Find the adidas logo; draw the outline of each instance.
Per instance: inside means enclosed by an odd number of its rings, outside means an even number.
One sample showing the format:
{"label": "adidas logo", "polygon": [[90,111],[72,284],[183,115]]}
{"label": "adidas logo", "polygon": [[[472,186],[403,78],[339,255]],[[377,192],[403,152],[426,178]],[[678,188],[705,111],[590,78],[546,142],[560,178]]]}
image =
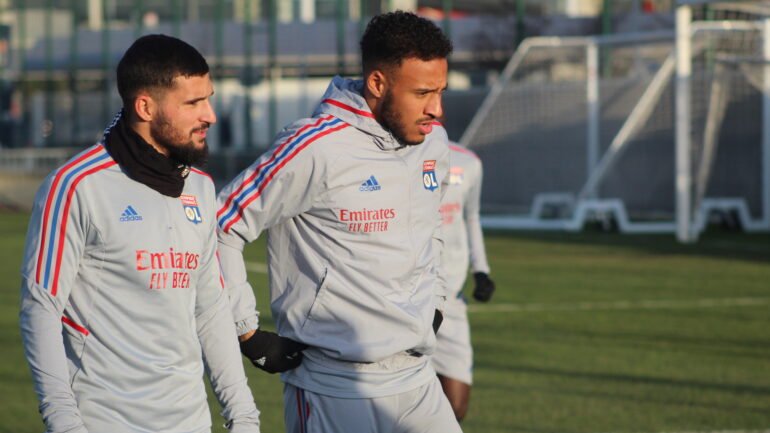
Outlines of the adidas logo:
{"label": "adidas logo", "polygon": [[124,211],[121,215],[120,220],[121,222],[132,221],[139,221],[143,219],[133,208],[133,207],[129,205]]}
{"label": "adidas logo", "polygon": [[362,183],[359,189],[361,191],[376,191],[381,190],[381,186],[373,175],[368,179]]}

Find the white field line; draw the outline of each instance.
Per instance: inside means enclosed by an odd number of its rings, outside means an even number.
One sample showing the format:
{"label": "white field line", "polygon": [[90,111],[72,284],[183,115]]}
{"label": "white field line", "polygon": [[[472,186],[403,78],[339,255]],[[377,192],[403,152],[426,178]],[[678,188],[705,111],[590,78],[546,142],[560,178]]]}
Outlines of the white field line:
{"label": "white field line", "polygon": [[726,298],[679,300],[654,300],[590,302],[556,303],[542,303],[476,304],[468,305],[468,313],[521,312],[577,311],[616,310],[655,309],[681,309],[727,307],[749,307],[765,305],[770,305],[770,298],[764,297],[749,297],[745,298]]}
{"label": "white field line", "polygon": [[246,262],[245,265],[247,271],[266,274],[268,273],[268,268],[266,264],[257,262]]}

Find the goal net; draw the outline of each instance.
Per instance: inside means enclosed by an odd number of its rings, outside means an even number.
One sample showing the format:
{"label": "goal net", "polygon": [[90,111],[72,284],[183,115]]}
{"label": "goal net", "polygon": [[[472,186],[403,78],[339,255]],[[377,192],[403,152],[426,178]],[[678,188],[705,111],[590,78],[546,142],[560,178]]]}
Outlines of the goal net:
{"label": "goal net", "polygon": [[[484,223],[489,227],[578,230],[591,220],[616,225],[623,232],[673,232],[677,229],[678,193],[677,119],[682,119],[676,108],[682,81],[677,65],[674,31],[575,38],[529,38],[516,51],[460,141],[475,150],[486,164],[483,192]],[[739,4],[713,4],[704,12],[691,15],[689,38],[691,69],[688,106],[688,127],[690,136],[688,165],[691,181],[687,188],[692,207],[689,213],[696,232],[703,229],[714,211],[737,213],[746,229],[761,229],[764,210],[762,136],[764,128],[763,87],[766,82],[762,58],[764,13],[761,8],[741,9]]]}

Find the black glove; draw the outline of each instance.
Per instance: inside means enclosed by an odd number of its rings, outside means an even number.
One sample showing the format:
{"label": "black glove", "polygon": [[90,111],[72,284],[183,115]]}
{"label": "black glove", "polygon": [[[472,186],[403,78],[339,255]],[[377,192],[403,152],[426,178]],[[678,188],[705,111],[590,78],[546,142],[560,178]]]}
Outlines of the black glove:
{"label": "black glove", "polygon": [[495,285],[493,281],[489,278],[488,274],[481,272],[477,272],[473,274],[475,281],[475,287],[473,293],[473,297],[477,300],[482,302],[486,302],[490,300],[495,290]]}
{"label": "black glove", "polygon": [[240,343],[240,347],[241,353],[249,359],[253,365],[269,373],[281,372],[295,368],[301,363],[302,357],[301,351],[308,347],[306,345],[295,341],[288,338],[282,337],[275,333],[257,329],[253,335],[248,339]]}
{"label": "black glove", "polygon": [[437,309],[436,308],[434,315],[434,317],[432,325],[434,332],[434,334],[437,334],[437,332],[443,320],[443,315],[441,311]]}

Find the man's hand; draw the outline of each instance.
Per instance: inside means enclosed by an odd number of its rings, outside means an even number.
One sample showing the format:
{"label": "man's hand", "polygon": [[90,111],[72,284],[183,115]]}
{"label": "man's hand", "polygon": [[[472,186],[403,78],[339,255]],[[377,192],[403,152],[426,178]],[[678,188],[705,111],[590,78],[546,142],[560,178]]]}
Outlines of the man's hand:
{"label": "man's hand", "polygon": [[274,373],[281,372],[295,368],[301,363],[302,355],[301,351],[308,347],[306,345],[281,336],[275,333],[257,329],[252,335],[248,336],[245,340],[240,342],[240,347],[242,354],[248,358],[255,366],[269,373]]}
{"label": "man's hand", "polygon": [[495,290],[495,285],[493,281],[489,278],[488,274],[481,272],[477,272],[473,274],[475,281],[475,287],[473,293],[473,297],[477,300],[482,302],[486,302],[490,300]]}

